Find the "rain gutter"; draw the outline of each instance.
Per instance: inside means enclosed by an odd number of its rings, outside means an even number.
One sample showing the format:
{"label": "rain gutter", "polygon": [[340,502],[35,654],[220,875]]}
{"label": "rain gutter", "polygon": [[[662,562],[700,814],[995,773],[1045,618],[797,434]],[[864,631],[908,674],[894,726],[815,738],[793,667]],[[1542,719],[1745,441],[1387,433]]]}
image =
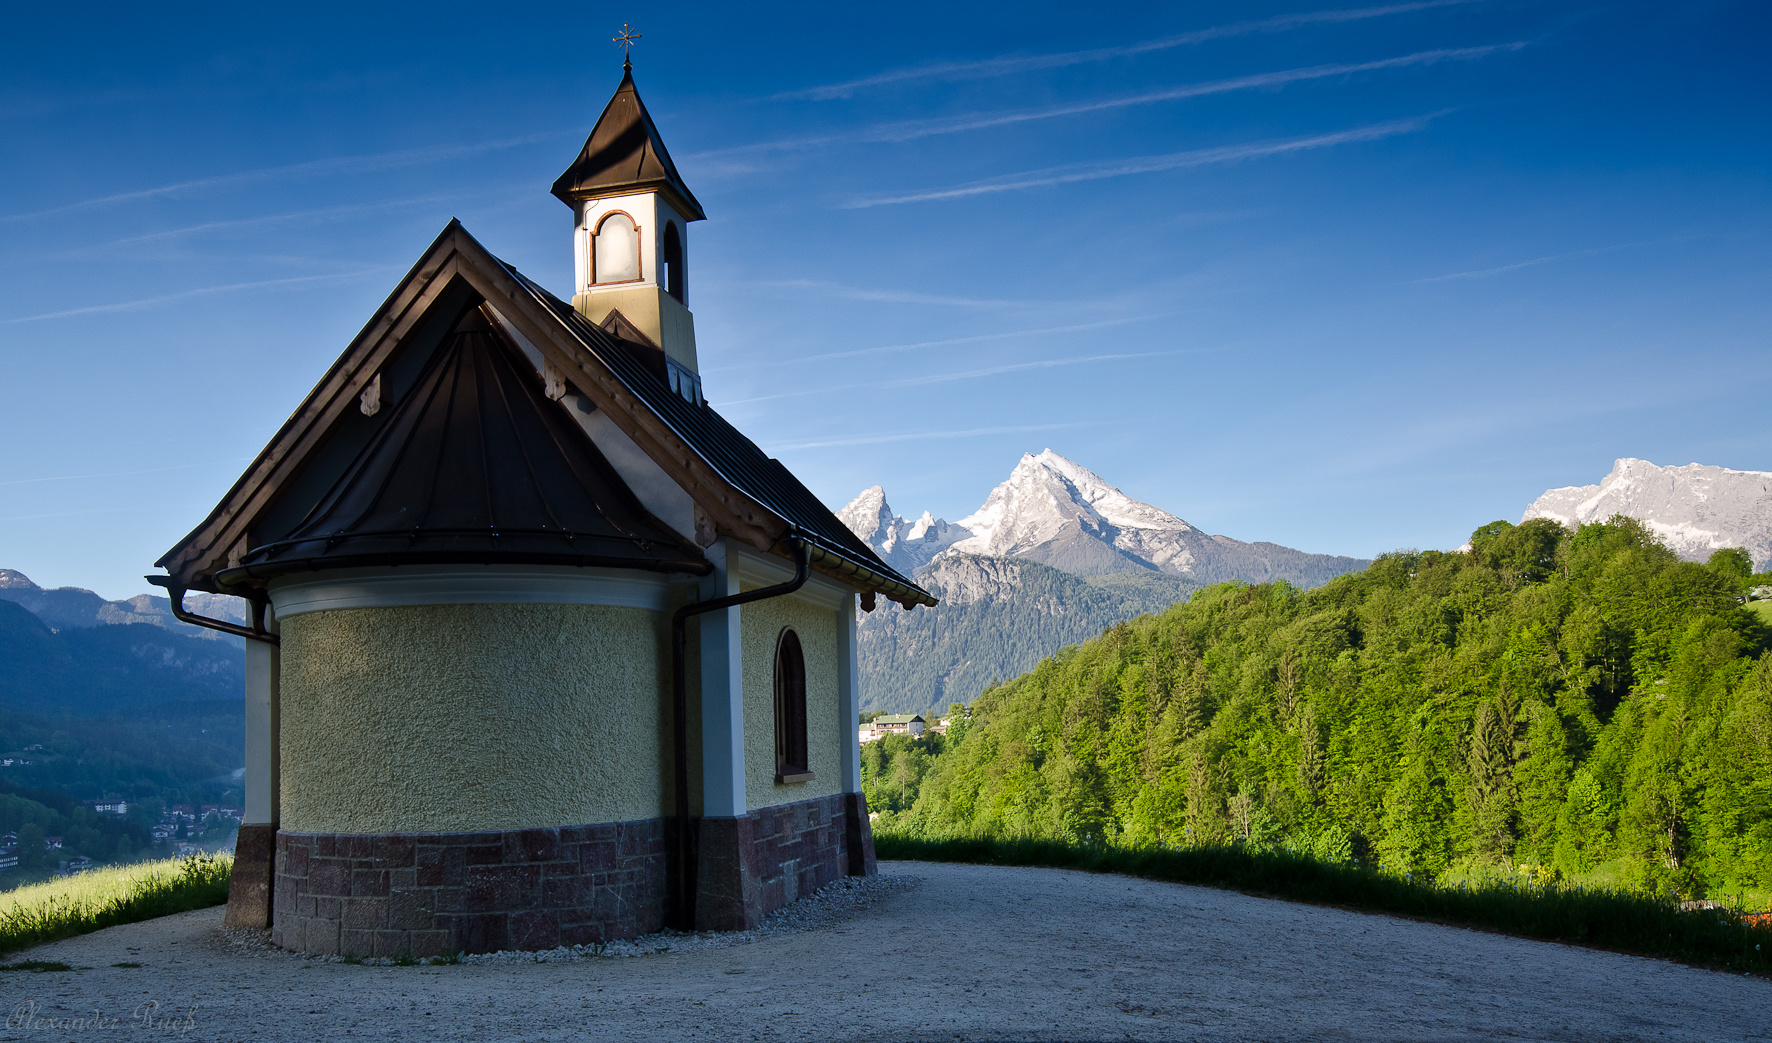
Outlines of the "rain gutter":
{"label": "rain gutter", "polygon": [[188,612],[184,607],[184,598],[188,589],[169,576],[149,575],[144,578],[151,584],[167,590],[173,615],[178,621],[273,645],[281,644],[278,635],[268,631],[264,625],[267,599],[262,596],[248,598],[251,608],[251,626],[245,626]]}
{"label": "rain gutter", "polygon": [[675,917],[679,931],[694,931],[696,848],[691,832],[688,769],[688,706],[686,686],[686,625],[689,617],[789,594],[799,590],[809,578],[813,547],[797,532],[790,532],[787,538],[794,547],[795,575],[787,582],[682,606],[673,614],[671,638],[674,784],[676,811]]}

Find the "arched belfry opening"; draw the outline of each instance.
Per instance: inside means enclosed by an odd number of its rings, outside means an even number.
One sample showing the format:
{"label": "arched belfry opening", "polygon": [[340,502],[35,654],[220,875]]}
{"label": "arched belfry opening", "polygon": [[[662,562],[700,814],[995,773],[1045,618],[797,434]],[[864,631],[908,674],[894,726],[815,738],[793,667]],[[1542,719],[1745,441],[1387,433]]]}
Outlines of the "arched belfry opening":
{"label": "arched belfry opening", "polygon": [[638,226],[630,215],[619,210],[603,217],[596,229],[593,241],[593,263],[592,280],[596,285],[639,281],[642,277],[642,272]]}
{"label": "arched belfry opening", "polygon": [[685,271],[682,240],[676,222],[671,222],[666,227],[663,244],[662,277],[667,293],[681,303],[686,304],[685,293]]}

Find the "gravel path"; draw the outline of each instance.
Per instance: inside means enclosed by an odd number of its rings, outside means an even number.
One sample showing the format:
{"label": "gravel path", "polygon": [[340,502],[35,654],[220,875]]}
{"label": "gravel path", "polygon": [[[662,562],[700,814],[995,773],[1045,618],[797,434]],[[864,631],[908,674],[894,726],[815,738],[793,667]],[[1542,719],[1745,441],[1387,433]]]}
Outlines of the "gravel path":
{"label": "gravel path", "polygon": [[5,1012],[0,1039],[310,1040],[328,1038],[522,1040],[1475,1040],[1772,1040],[1772,982],[1656,961],[1178,885],[1058,870],[898,863],[881,880],[808,899],[748,937],[652,936],[625,959],[557,952],[543,958],[503,956],[452,966],[367,966],[308,959],[267,948],[257,933],[221,931],[219,908],[110,929],[8,958],[67,961],[76,972],[0,973]]}

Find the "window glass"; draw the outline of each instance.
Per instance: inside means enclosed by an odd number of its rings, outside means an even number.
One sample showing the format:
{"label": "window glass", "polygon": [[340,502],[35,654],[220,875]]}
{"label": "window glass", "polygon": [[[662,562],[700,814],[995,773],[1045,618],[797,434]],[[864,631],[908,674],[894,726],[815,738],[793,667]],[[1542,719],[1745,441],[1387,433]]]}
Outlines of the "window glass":
{"label": "window glass", "polygon": [[617,213],[608,216],[599,225],[594,242],[594,282],[601,283],[630,281],[640,279],[638,230],[631,218],[624,214]]}
{"label": "window glass", "polygon": [[806,724],[805,666],[800,643],[793,629],[784,629],[779,637],[775,663],[776,757],[778,776],[807,773],[808,758]]}

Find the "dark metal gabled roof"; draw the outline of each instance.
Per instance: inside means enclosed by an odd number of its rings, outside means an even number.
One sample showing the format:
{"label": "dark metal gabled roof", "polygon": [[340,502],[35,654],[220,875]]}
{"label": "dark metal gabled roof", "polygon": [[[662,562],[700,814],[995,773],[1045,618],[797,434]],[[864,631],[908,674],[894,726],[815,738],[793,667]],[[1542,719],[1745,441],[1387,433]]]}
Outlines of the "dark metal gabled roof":
{"label": "dark metal gabled roof", "polygon": [[650,116],[640,98],[629,70],[624,72],[622,81],[599,119],[576,160],[556,181],[550,191],[568,205],[579,200],[655,188],[665,193],[690,221],[704,219],[706,215],[679,175]]}
{"label": "dark metal gabled roof", "polygon": [[539,378],[477,311],[471,311],[430,361],[422,376],[348,468],[290,532],[252,548],[237,565],[216,576],[223,585],[295,571],[356,566],[454,563],[588,565],[705,574],[711,567],[699,550],[649,515],[600,451],[558,403],[547,399]]}
{"label": "dark metal gabled roof", "polygon": [[828,565],[871,586],[869,573],[888,597],[906,604],[935,605],[936,598],[885,563],[790,472],[708,406],[689,403],[652,374],[608,333],[507,263],[494,258],[516,282],[549,311],[640,400],[729,483],[796,528]]}

